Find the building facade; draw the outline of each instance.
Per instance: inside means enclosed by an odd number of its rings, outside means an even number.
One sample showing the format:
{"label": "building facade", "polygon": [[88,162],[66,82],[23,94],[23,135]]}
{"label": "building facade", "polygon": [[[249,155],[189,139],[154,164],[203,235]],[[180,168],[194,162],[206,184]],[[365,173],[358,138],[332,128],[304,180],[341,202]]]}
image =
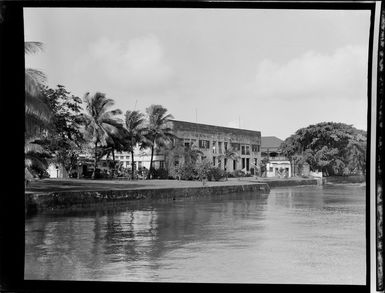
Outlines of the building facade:
{"label": "building facade", "polygon": [[281,153],[280,148],[281,143],[284,141],[274,136],[265,136],[261,138],[261,157],[267,161],[266,166],[266,172],[265,177],[274,177],[285,178],[292,177],[292,165],[290,161]]}
{"label": "building facade", "polygon": [[[228,172],[238,171],[242,171],[248,174],[258,174],[261,157],[261,131],[256,131],[218,126],[175,120],[170,120],[170,126],[173,130],[174,134],[184,146],[198,149],[203,153],[202,158],[210,161],[213,166],[219,167]],[[238,157],[236,160],[228,158],[226,155],[230,150],[236,153]]]}

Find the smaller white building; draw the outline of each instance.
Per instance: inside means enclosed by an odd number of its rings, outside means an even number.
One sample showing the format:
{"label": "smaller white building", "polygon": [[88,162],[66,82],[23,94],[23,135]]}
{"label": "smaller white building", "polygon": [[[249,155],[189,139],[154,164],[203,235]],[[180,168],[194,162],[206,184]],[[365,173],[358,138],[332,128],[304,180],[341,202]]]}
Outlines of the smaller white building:
{"label": "smaller white building", "polygon": [[284,160],[277,160],[275,161],[270,161],[270,162],[266,164],[266,176],[268,177],[287,178],[291,177],[291,166],[290,161]]}
{"label": "smaller white building", "polygon": [[48,174],[49,174],[50,178],[68,178],[68,174],[64,167],[60,164],[56,163],[50,163],[47,170]]}

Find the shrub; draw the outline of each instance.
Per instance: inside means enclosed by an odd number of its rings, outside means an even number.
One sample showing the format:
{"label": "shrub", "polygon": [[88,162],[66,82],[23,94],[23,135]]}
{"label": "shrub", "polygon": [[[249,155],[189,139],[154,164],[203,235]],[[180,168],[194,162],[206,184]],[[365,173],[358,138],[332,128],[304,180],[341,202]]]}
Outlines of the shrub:
{"label": "shrub", "polygon": [[155,179],[168,179],[169,176],[168,171],[162,168],[158,169],[152,169],[152,178]]}
{"label": "shrub", "polygon": [[194,165],[192,164],[180,164],[177,166],[173,167],[170,171],[170,175],[175,178],[177,179],[184,180],[193,180],[197,178],[198,176],[197,172]]}
{"label": "shrub", "polygon": [[207,160],[203,160],[203,161],[198,162],[195,167],[195,171],[199,180],[208,179],[211,167],[211,163]]}
{"label": "shrub", "polygon": [[214,181],[219,181],[221,179],[226,177],[226,172],[224,170],[217,167],[211,167],[209,171],[208,178],[209,181],[216,180]]}
{"label": "shrub", "polygon": [[243,171],[239,170],[235,170],[237,171],[233,171],[232,174],[234,177],[245,177],[246,175]]}

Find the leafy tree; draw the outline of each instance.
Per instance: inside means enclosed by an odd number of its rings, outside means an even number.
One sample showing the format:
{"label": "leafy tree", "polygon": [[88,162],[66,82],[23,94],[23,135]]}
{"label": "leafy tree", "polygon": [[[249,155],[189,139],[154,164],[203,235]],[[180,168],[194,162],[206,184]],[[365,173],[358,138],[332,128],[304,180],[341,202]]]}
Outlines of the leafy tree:
{"label": "leafy tree", "polygon": [[98,155],[98,146],[103,146],[107,145],[107,141],[111,134],[117,134],[121,126],[120,119],[116,116],[122,114],[121,109],[110,110],[108,109],[114,105],[114,100],[106,98],[105,93],[96,92],[93,96],[89,93],[85,93],[84,100],[86,107],[86,113],[82,113],[81,117],[84,127],[84,131],[87,139],[91,141],[93,145],[94,155],[94,170],[91,178],[95,178],[95,174],[97,167],[97,163],[100,158]]}
{"label": "leafy tree", "polygon": [[299,165],[303,165],[306,161],[310,166],[311,170],[320,170],[327,175],[358,174],[356,173],[365,172],[366,160],[366,131],[355,129],[353,126],[342,123],[328,122],[323,122],[315,125],[311,125],[305,128],[298,129],[295,134],[285,140],[280,147],[283,154]]}
{"label": "leafy tree", "polygon": [[137,144],[144,145],[145,141],[145,130],[144,126],[145,118],[144,114],[137,111],[126,111],[125,116],[124,126],[126,131],[125,135],[126,139],[125,149],[131,153],[131,176],[133,180],[135,177],[135,168],[134,153],[134,149]]}
{"label": "leafy tree", "polygon": [[79,154],[82,152],[82,147],[85,141],[80,130],[81,116],[81,100],[79,97],[72,95],[61,85],[57,85],[57,88],[53,89],[44,86],[41,91],[42,95],[52,114],[50,130],[47,135],[45,141],[47,148],[54,157],[56,162],[63,165],[67,172],[70,173],[75,168],[77,168]]}
{"label": "leafy tree", "polygon": [[168,125],[169,120],[174,117],[170,114],[166,114],[168,110],[160,105],[152,105],[146,109],[148,123],[145,131],[145,135],[150,146],[151,150],[150,169],[148,175],[148,180],[152,173],[152,168],[154,151],[156,147],[163,147],[167,143],[171,141],[171,139],[175,137],[172,132],[172,129]]}

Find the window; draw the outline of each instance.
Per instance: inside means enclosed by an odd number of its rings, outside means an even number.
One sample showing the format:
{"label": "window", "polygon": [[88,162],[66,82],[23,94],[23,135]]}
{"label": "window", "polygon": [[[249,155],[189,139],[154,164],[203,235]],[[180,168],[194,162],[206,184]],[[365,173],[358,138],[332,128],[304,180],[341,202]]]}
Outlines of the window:
{"label": "window", "polygon": [[233,160],[233,170],[236,170],[236,162],[237,161]]}
{"label": "window", "polygon": [[224,150],[227,151],[228,147],[228,142],[224,142]]}
{"label": "window", "polygon": [[224,158],[224,169],[227,170],[227,158]]}
{"label": "window", "polygon": [[269,167],[269,172],[273,172],[273,167]]}
{"label": "window", "polygon": [[160,161],[159,164],[160,169],[164,169],[164,161]]}
{"label": "window", "polygon": [[238,143],[231,143],[231,145],[234,151],[239,151],[240,149],[240,144]]}
{"label": "window", "polygon": [[216,141],[213,141],[213,145],[212,150],[213,148],[213,153],[216,153]]}
{"label": "window", "polygon": [[215,158],[216,159],[217,158],[213,157],[213,166],[215,166],[216,162]]}
{"label": "window", "polygon": [[208,149],[210,144],[208,140],[199,140],[199,148],[201,148]]}
{"label": "window", "polygon": [[242,158],[242,171],[245,167],[245,158]]}
{"label": "window", "polygon": [[218,142],[218,150],[221,155],[222,153],[222,142]]}
{"label": "window", "polygon": [[246,155],[250,155],[250,147],[248,144],[246,147]]}
{"label": "window", "polygon": [[246,169],[248,172],[250,168],[249,167],[250,163],[250,159],[248,158],[246,158]]}
{"label": "window", "polygon": [[259,145],[253,144],[252,147],[252,152],[259,152],[260,150],[260,146]]}
{"label": "window", "polygon": [[241,154],[244,155],[245,155],[246,151],[245,153],[245,146],[242,146],[241,149]]}
{"label": "window", "polygon": [[129,156],[126,156],[126,160],[129,160]]}
{"label": "window", "polygon": [[257,167],[258,163],[258,159],[256,157],[254,160],[254,165],[256,165]]}
{"label": "window", "polygon": [[184,144],[186,148],[190,147],[190,143],[189,142],[185,142]]}

